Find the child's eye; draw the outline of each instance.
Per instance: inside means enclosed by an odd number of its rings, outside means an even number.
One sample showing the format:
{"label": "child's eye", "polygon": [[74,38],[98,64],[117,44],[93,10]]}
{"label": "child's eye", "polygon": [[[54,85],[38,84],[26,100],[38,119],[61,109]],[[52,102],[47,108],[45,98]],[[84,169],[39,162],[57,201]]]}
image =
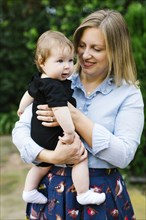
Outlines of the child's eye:
{"label": "child's eye", "polygon": [[60,59],[56,62],[62,63],[63,61],[64,60]]}
{"label": "child's eye", "polygon": [[70,59],[69,62],[73,62],[73,59]]}

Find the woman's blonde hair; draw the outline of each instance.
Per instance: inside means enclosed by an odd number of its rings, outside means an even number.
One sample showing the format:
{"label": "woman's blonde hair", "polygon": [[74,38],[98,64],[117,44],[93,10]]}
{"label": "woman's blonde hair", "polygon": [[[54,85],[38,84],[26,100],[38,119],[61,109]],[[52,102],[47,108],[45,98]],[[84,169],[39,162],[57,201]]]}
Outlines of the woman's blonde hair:
{"label": "woman's blonde hair", "polygon": [[61,32],[48,30],[49,31],[44,32],[39,38],[37,42],[35,54],[35,62],[37,67],[40,72],[42,72],[42,70],[40,66],[40,64],[44,63],[51,55],[52,50],[56,50],[63,54],[67,52],[69,56],[72,53],[74,56],[74,47],[72,42],[62,33]]}
{"label": "woman's blonde hair", "polygon": [[[116,85],[119,86],[121,85],[123,78],[127,83],[132,84],[130,83],[137,85],[136,76],[136,68],[132,52],[131,46],[130,37],[127,25],[122,15],[118,12],[111,10],[100,10],[91,14],[85,18],[81,24],[76,30],[74,33],[74,40],[75,50],[77,54],[78,45],[82,36],[84,29],[89,28],[100,28],[104,34],[107,54],[109,63],[109,68],[108,75],[106,76],[113,75],[114,79]],[[79,72],[81,68],[78,61],[77,62],[76,70]]]}

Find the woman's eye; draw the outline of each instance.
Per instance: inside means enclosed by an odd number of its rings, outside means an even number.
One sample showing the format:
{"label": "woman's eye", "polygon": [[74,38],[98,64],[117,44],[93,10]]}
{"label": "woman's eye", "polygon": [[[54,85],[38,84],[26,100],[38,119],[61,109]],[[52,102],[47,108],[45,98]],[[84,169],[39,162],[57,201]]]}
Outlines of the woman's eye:
{"label": "woman's eye", "polygon": [[79,44],[78,47],[83,48],[86,46],[83,44]]}
{"label": "woman's eye", "polygon": [[100,52],[102,50],[98,48],[93,48],[95,51]]}

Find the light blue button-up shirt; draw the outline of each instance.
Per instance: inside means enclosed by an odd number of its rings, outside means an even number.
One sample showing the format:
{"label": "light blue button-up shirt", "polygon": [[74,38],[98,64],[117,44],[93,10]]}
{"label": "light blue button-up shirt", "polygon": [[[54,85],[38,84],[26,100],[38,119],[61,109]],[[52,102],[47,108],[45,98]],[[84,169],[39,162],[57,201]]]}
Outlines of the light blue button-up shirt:
{"label": "light blue button-up shirt", "polygon": [[[74,74],[71,79],[72,81],[72,87],[74,90],[74,96],[77,102],[77,108],[95,123],[94,124],[92,138],[92,149],[84,142],[85,146],[88,150],[89,160],[89,167],[94,168],[110,168],[114,167],[125,168],[133,159],[136,151],[139,144],[144,124],[144,106],[142,97],[140,89],[136,88],[134,85],[130,85],[124,82],[120,87],[116,87],[111,77],[107,79],[99,86],[95,90],[91,95],[87,95],[81,82],[78,74]],[[33,162],[38,154],[42,149],[42,148],[33,141],[30,136],[31,107],[30,105],[26,110],[21,117],[20,121],[17,122],[13,131],[13,142],[17,147],[20,152],[21,156],[24,161],[28,163]],[[84,128],[87,129],[87,133],[89,128]]]}

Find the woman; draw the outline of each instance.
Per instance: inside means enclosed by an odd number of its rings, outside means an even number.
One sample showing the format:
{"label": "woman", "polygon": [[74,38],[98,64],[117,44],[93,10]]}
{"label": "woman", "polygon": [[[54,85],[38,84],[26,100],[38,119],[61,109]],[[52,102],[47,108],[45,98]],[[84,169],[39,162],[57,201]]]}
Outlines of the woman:
{"label": "woman", "polygon": [[[102,220],[109,220],[116,219],[120,220],[129,219],[136,219],[134,213],[124,182],[118,168],[126,168],[133,159],[141,138],[144,123],[143,102],[141,94],[136,77],[136,71],[130,44],[129,33],[124,20],[120,13],[110,10],[99,10],[87,16],[76,30],[74,34],[74,41],[77,58],[76,72],[72,77],[72,86],[77,103],[77,109],[69,104],[71,114],[76,130],[83,140],[85,146],[88,151],[88,155],[90,174],[90,186],[92,190],[106,193],[106,202],[98,206],[94,205],[80,206],[75,199],[76,194],[71,179],[71,167],[67,167],[53,166],[47,177],[42,180],[40,187],[41,192],[48,196],[49,201],[47,205],[28,204],[27,209],[27,213],[28,219],[49,219],[53,220],[57,219],[70,220],[70,219],[83,220],[95,219]],[[31,163],[34,159],[55,164],[62,163],[59,157],[54,158],[54,152],[48,152],[40,147],[33,143],[29,136],[30,130],[30,118],[26,120],[27,116],[30,112],[31,107],[29,107],[20,120],[13,131],[13,140],[25,161],[29,155],[30,159],[26,161]],[[38,119],[43,121],[44,126],[57,126],[56,122],[51,110],[46,105],[38,107]],[[76,163],[79,159],[79,153],[75,161],[71,160],[70,163]],[[65,164],[69,162],[65,158],[65,153],[62,158]],[[61,142],[59,142],[57,147],[61,152]],[[80,142],[77,137],[75,145],[78,142],[77,150]],[[81,159],[86,156],[86,152],[81,148],[84,153]],[[55,122],[51,123],[47,123],[53,119]],[[22,145],[20,138],[24,140]],[[67,154],[67,148],[65,148]]]}

